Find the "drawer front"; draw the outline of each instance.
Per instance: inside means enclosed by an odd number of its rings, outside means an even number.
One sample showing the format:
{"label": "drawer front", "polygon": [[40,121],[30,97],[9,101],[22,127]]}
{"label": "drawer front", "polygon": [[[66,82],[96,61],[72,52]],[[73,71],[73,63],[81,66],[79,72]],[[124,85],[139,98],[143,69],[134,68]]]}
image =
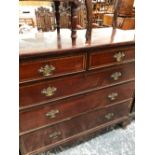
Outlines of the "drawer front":
{"label": "drawer front", "polygon": [[99,52],[101,51],[96,52],[92,52],[89,57],[89,69],[99,68],[107,66],[115,65],[116,64],[123,63],[129,60],[133,60],[134,58],[134,48],[121,48],[119,49],[120,48],[116,49],[106,50],[102,52],[103,51]]}
{"label": "drawer front", "polygon": [[20,132],[26,131],[46,125],[53,123],[52,124],[65,119],[74,117],[84,112],[86,112],[95,109],[114,104],[123,100],[131,99],[133,95],[134,89],[134,82],[128,82],[130,83],[123,84],[100,90],[86,94],[70,98],[66,100],[57,102],[53,104],[53,103],[47,105],[39,106],[36,107],[28,110],[21,111],[20,114]]}
{"label": "drawer front", "polygon": [[49,58],[40,60],[36,60],[27,62],[20,62],[20,82],[26,81],[30,81],[40,79],[44,79],[48,77],[54,77],[62,75],[69,74],[82,71],[85,70],[85,55],[78,55],[74,56],[70,56],[54,58]]}
{"label": "drawer front", "polygon": [[24,107],[32,105],[36,105],[41,103],[44,102],[44,103],[52,101],[52,100],[71,95],[78,93],[98,87],[102,87],[124,81],[133,79],[134,77],[134,62],[126,64],[122,65],[119,65],[115,67],[111,67],[107,69],[97,72],[86,73],[72,76],[65,77],[54,80],[50,80],[46,82],[43,82],[30,85],[22,86],[20,88],[20,107]]}
{"label": "drawer front", "polygon": [[125,103],[120,104],[110,107],[103,109],[97,110],[75,118],[68,121],[66,121],[57,125],[38,130],[38,131],[27,134],[24,135],[19,138],[21,138],[22,146],[24,146],[25,153],[31,152],[40,148],[54,143],[70,137],[75,135],[79,133],[98,126],[124,116],[127,116],[128,114],[129,109],[128,108],[129,102],[125,102]]}

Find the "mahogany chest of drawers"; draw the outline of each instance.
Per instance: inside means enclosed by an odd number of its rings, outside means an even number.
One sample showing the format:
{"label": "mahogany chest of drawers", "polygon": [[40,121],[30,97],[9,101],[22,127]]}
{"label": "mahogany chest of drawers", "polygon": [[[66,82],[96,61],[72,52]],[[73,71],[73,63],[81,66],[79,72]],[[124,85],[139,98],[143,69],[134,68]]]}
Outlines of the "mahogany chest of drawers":
{"label": "mahogany chest of drawers", "polygon": [[105,29],[93,30],[92,43],[91,45],[84,45],[82,38],[84,33],[82,29],[78,33],[79,39],[76,47],[71,47],[71,43],[69,37],[64,35],[70,31],[66,30],[62,31],[61,40],[57,40],[54,32],[50,33],[45,33],[44,39],[40,40],[35,38],[28,38],[24,37],[20,39],[20,112],[20,150],[23,155],[35,155],[41,152],[43,152],[86,136],[97,131],[102,130],[107,127],[114,124],[127,122],[133,101],[134,89],[134,31],[130,31],[116,30],[115,35],[112,35],[112,29],[107,28]]}

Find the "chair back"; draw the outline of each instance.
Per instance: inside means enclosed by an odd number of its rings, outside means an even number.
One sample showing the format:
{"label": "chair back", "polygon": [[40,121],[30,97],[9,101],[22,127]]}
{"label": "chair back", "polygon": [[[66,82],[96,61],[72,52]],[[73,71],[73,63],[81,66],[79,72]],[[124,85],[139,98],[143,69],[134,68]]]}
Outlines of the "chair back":
{"label": "chair back", "polygon": [[36,10],[35,11],[36,18],[37,28],[38,30],[42,30],[44,32],[51,31],[53,29],[52,26],[52,24],[53,26],[52,21],[53,14],[48,8],[40,7]]}

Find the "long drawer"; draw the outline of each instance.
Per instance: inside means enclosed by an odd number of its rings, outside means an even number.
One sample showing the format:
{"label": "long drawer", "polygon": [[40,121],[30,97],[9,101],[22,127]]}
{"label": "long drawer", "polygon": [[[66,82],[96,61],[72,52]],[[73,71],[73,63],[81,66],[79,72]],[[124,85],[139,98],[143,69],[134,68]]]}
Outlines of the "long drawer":
{"label": "long drawer", "polygon": [[100,90],[86,94],[74,97],[68,99],[63,101],[59,101],[55,103],[51,103],[47,105],[39,106],[26,110],[21,111],[20,114],[20,132],[22,132],[36,128],[47,125],[52,123],[53,124],[59,121],[61,121],[65,119],[71,118],[84,112],[90,111],[90,110],[107,106],[117,103],[124,100],[131,99],[133,96],[134,86],[134,82],[130,82],[128,83]]}
{"label": "long drawer", "polygon": [[66,96],[74,95],[83,91],[87,91],[98,87],[103,87],[121,82],[133,79],[134,77],[134,62],[132,62],[127,64],[115,66],[116,67],[110,67],[106,69],[95,72],[86,73],[60,78],[32,84],[24,85],[20,87],[20,107],[27,107],[32,105],[43,104],[47,102],[49,102],[53,100],[63,98]]}
{"label": "long drawer", "polygon": [[21,144],[24,149],[24,154],[34,151],[35,151],[40,148],[50,145],[62,140],[73,136],[84,131],[94,128],[108,122],[110,122],[117,119],[128,115],[129,110],[128,108],[129,102],[124,102],[126,103],[117,104],[117,105],[98,110],[91,112],[85,115],[82,115],[80,116],[65,122],[52,126],[38,130],[38,131],[27,134],[24,135],[20,137]]}
{"label": "long drawer", "polygon": [[133,60],[135,56],[134,47],[129,47],[131,48],[118,48],[109,50],[105,50],[98,52],[94,52],[90,53],[89,60],[89,69],[101,68],[104,67],[126,62],[130,60]]}
{"label": "long drawer", "polygon": [[73,73],[83,71],[85,70],[85,55],[83,54],[79,55],[67,56],[62,57],[52,58],[45,58],[37,60],[26,61],[20,62],[20,73],[19,71],[20,77],[20,82],[23,82],[36,80],[41,79],[45,79],[49,77],[55,77],[59,76]]}

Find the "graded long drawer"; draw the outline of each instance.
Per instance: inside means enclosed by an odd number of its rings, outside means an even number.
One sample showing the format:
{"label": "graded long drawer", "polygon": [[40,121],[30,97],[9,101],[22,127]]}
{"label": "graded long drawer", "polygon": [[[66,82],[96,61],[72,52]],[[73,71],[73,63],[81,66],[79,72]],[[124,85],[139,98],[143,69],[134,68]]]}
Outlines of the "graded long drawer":
{"label": "graded long drawer", "polygon": [[131,48],[119,48],[108,50],[104,50],[96,52],[94,52],[90,53],[89,58],[89,69],[101,68],[104,67],[113,65],[126,62],[126,61],[133,60],[135,56],[134,47],[129,47]]}
{"label": "graded long drawer", "polygon": [[85,91],[99,87],[103,87],[121,82],[134,79],[134,62],[126,64],[120,65],[95,72],[85,73],[77,75],[60,78],[55,79],[46,81],[44,82],[36,83],[29,85],[24,85],[20,87],[20,107],[24,107],[32,105],[43,104],[47,102],[67,96],[72,95]]}
{"label": "graded long drawer", "polygon": [[55,123],[61,120],[68,119],[66,118],[71,118],[84,112],[94,109],[110,105],[120,101],[130,99],[133,97],[134,87],[134,82],[130,82],[128,83],[119,85],[100,90],[86,94],[70,98],[66,100],[53,103],[47,105],[39,106],[26,110],[21,111],[20,114],[20,132],[21,132],[36,128],[53,123]]}
{"label": "graded long drawer", "polygon": [[85,55],[83,54],[79,55],[67,56],[52,58],[46,58],[28,61],[24,61],[20,62],[20,82],[23,82],[36,80],[41,79],[45,79],[49,77],[55,77],[59,76],[73,73],[83,71],[85,70]]}
{"label": "graded long drawer", "polygon": [[130,103],[131,102],[127,102],[119,104],[109,107],[102,109],[97,110],[75,118],[56,125],[41,129],[37,131],[27,134],[21,136],[20,139],[21,144],[24,152],[24,154],[34,151],[38,150],[37,149],[45,147],[54,143],[73,136],[84,131],[94,128],[108,122],[110,122],[117,119],[128,115],[129,110],[128,107]]}

